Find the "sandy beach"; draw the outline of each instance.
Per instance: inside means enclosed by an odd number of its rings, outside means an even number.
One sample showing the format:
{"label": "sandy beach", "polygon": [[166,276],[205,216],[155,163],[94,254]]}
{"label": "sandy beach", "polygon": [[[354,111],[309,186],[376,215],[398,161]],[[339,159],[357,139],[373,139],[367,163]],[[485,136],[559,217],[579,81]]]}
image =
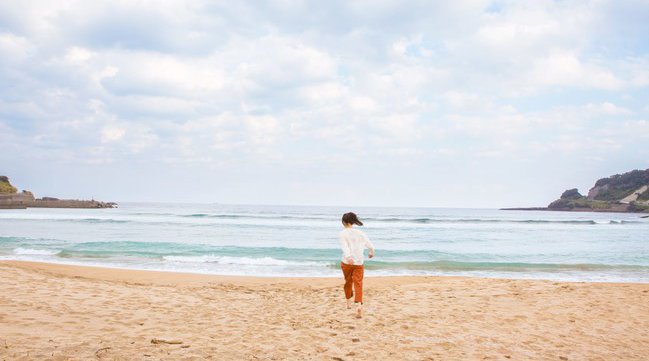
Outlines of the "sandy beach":
{"label": "sandy beach", "polygon": [[393,359],[416,360],[646,360],[649,353],[649,284],[579,283],[450,277],[374,277],[368,272],[365,281],[365,317],[359,320],[344,305],[341,278],[286,278],[222,276],[124,270],[13,261],[1,261],[0,269],[0,359],[5,360],[203,360],[382,360]]}

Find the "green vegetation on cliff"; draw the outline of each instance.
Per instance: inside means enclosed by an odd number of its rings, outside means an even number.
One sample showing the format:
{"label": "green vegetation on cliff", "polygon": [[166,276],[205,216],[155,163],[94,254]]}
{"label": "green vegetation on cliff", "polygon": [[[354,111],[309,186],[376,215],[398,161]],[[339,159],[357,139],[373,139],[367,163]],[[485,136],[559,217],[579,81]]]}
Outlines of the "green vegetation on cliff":
{"label": "green vegetation on cliff", "polygon": [[572,199],[580,199],[584,196],[579,193],[577,188],[572,188],[574,189],[570,189],[563,192],[560,198],[561,199],[571,200]]}
{"label": "green vegetation on cliff", "polygon": [[547,208],[558,209],[573,209],[577,208],[586,209],[595,209],[600,210],[611,209],[612,207],[611,203],[606,201],[601,201],[591,200],[587,198],[582,196],[581,198],[565,199],[559,199],[551,203]]}
{"label": "green vegetation on cliff", "polygon": [[649,212],[649,205],[645,204],[640,204],[636,202],[632,202],[629,204],[628,211],[633,212]]}
{"label": "green vegetation on cliff", "polygon": [[8,177],[4,176],[0,176],[0,194],[13,194],[17,192],[16,188],[10,184]]}
{"label": "green vegetation on cliff", "polygon": [[640,201],[649,201],[649,189],[648,189],[643,193],[638,197],[639,202]]}
{"label": "green vegetation on cliff", "polygon": [[[589,198],[596,200],[609,201],[616,201],[628,196],[638,189],[645,185],[649,185],[649,169],[644,170],[635,170],[622,174],[618,174],[605,178],[599,179],[589,193]],[[645,199],[649,199],[649,195],[648,192],[644,192],[640,198]]]}

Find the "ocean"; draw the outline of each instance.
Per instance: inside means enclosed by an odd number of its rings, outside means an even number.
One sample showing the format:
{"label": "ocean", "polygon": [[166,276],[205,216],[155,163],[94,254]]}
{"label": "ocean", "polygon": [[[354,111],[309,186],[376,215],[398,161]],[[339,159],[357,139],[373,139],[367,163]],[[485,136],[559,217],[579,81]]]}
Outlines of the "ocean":
{"label": "ocean", "polygon": [[365,277],[384,275],[440,275],[606,282],[649,282],[649,221],[636,214],[610,213],[527,211],[508,211],[495,209],[339,207],[198,204],[121,203],[117,209],[52,209],[0,210],[0,259],[35,261],[132,269],[172,271],[228,275],[273,276],[341,276],[338,233],[342,228],[340,218],[346,211],[354,211],[365,224],[362,228],[376,247],[376,258],[365,260]]}

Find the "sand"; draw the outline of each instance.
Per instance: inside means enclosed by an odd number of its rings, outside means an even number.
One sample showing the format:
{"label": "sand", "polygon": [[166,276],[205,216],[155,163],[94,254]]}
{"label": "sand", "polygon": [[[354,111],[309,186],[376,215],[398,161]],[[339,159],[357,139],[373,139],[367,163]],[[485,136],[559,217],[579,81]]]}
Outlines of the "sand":
{"label": "sand", "polygon": [[449,277],[374,277],[366,271],[365,288],[365,317],[359,320],[345,307],[341,278],[266,278],[199,275],[161,272],[135,271],[11,261],[1,261],[0,269],[0,360],[425,360],[647,360],[649,356],[649,284],[577,283]]}

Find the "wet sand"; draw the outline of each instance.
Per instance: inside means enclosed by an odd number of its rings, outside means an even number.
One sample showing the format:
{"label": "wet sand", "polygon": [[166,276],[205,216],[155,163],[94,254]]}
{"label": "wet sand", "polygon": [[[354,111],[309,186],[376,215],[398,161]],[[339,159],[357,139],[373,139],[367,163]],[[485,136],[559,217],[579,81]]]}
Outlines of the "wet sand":
{"label": "wet sand", "polygon": [[13,360],[328,360],[646,360],[649,356],[649,284],[599,283],[571,283],[529,280],[514,280],[450,277],[374,277],[366,271],[364,294],[365,316],[356,320],[353,310],[346,309],[342,288],[342,275],[338,278],[282,278],[219,276],[161,272],[123,270],[14,261],[0,261],[0,360]]}

